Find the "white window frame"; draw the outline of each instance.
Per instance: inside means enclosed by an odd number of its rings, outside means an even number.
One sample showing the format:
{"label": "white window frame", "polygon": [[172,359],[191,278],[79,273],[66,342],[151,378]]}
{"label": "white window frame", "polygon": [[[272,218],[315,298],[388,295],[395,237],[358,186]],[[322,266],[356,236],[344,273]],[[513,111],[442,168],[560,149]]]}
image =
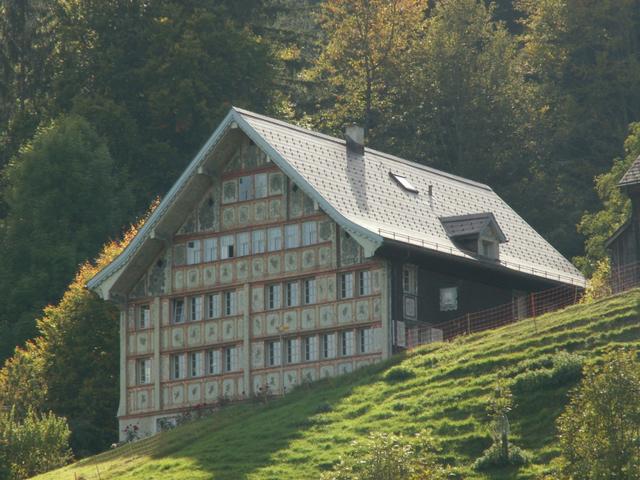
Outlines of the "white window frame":
{"label": "white window frame", "polygon": [[142,385],[151,384],[151,358],[143,358],[136,361],[136,370],[137,384]]}
{"label": "white window frame", "polygon": [[340,298],[343,299],[353,298],[353,272],[346,272],[340,274]]}
{"label": "white window frame", "polygon": [[322,355],[322,359],[331,359],[336,357],[336,333],[326,333],[321,335],[321,342],[322,346],[321,351]]}
{"label": "white window frame", "polygon": [[310,221],[302,223],[302,245],[304,246],[313,245],[318,243],[317,228],[317,221]]}
{"label": "white window frame", "polygon": [[220,238],[220,259],[223,260],[235,257],[235,235],[225,235]]}
{"label": "white window frame", "polygon": [[316,278],[308,278],[303,280],[304,300],[304,305],[311,305],[317,303],[317,297]]}
{"label": "white window frame", "polygon": [[271,367],[276,366],[280,366],[282,362],[282,346],[281,341],[277,340],[268,342],[267,347],[267,365]]}
{"label": "white window frame", "polygon": [[218,239],[214,237],[215,238],[208,238],[204,240],[204,261],[209,262],[216,261],[218,254]]}
{"label": "white window frame", "polygon": [[274,251],[278,251],[282,249],[282,231],[281,227],[272,227],[267,230],[268,238],[268,251],[270,252]]}
{"label": "white window frame", "polygon": [[289,224],[284,226],[284,245],[285,249],[299,248],[300,244],[300,229],[298,224]]}
{"label": "white window frame", "polygon": [[264,198],[268,196],[268,174],[266,173],[255,174],[254,184],[255,192],[255,197],[256,199],[260,198]]}
{"label": "white window frame", "polygon": [[252,231],[252,248],[253,254],[258,254],[265,253],[266,249],[266,232],[264,229]]}
{"label": "white window frame", "polygon": [[202,296],[194,296],[189,298],[189,317],[190,321],[197,321],[202,320]]}
{"label": "white window frame", "polygon": [[285,340],[286,354],[286,363],[291,364],[300,363],[300,339],[296,338],[289,338]]}
{"label": "white window frame", "polygon": [[237,294],[235,290],[224,291],[224,308],[225,316],[233,316],[237,314]]}
{"label": "white window frame", "polygon": [[266,286],[267,307],[269,310],[273,310],[280,309],[282,305],[282,288],[281,284],[277,283],[278,284],[270,284]]}
{"label": "white window frame", "polygon": [[367,354],[373,352],[374,338],[374,332],[372,328],[366,328],[358,331],[358,343],[359,353],[363,354]]}
{"label": "white window frame", "polygon": [[186,356],[185,352],[180,354],[175,354],[170,356],[171,378],[173,380],[177,380],[186,378]]}
{"label": "white window frame", "polygon": [[236,243],[236,247],[237,251],[235,253],[237,257],[250,255],[251,252],[250,247],[250,236],[249,232],[242,232],[237,234]]}
{"label": "white window frame", "polygon": [[285,297],[285,301],[286,307],[295,307],[299,305],[299,282],[297,281],[286,282]]}
{"label": "white window frame", "polygon": [[139,305],[138,312],[138,329],[146,329],[150,327],[150,304]]}
{"label": "white window frame", "polygon": [[225,353],[225,372],[233,372],[238,370],[238,349],[236,346],[226,347],[224,351]]}
{"label": "white window frame", "polygon": [[244,201],[253,200],[254,196],[254,179],[252,175],[238,177],[238,201]]}
{"label": "white window frame", "polygon": [[359,295],[362,296],[371,295],[371,272],[367,270],[362,270],[358,272],[358,285]]}
{"label": "white window frame", "polygon": [[202,367],[203,367],[202,358],[203,352],[191,352],[189,355],[189,378],[196,378],[202,376],[203,372]]}
{"label": "white window frame", "polygon": [[191,240],[186,242],[186,265],[193,265],[201,263],[201,244],[200,240]]}
{"label": "white window frame", "polygon": [[207,353],[207,371],[209,375],[218,375],[222,374],[221,354],[221,350],[217,349],[215,350],[209,350]]}
{"label": "white window frame", "polygon": [[174,324],[181,324],[185,322],[185,318],[186,314],[185,309],[185,302],[184,298],[177,298],[173,300],[173,309],[172,307],[173,318],[172,319]]}
{"label": "white window frame", "polygon": [[346,330],[341,332],[340,333],[340,352],[341,356],[353,356],[355,353],[355,335],[354,331],[350,330]]}
{"label": "white window frame", "polygon": [[304,361],[308,362],[318,361],[318,349],[317,351],[318,343],[318,336],[312,335],[314,336],[310,336],[304,337],[303,343],[304,347]]}
{"label": "white window frame", "polygon": [[208,318],[212,319],[221,317],[221,297],[220,293],[214,293],[208,295],[208,303],[207,308]]}

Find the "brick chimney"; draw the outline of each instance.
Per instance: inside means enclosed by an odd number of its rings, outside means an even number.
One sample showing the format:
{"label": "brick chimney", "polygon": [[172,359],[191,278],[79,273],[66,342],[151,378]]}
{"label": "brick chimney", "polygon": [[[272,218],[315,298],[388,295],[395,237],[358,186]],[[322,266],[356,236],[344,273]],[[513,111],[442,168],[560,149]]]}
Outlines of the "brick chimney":
{"label": "brick chimney", "polygon": [[345,127],[345,135],[347,154],[364,155],[365,140],[364,135],[364,129],[362,126],[355,124],[350,124]]}

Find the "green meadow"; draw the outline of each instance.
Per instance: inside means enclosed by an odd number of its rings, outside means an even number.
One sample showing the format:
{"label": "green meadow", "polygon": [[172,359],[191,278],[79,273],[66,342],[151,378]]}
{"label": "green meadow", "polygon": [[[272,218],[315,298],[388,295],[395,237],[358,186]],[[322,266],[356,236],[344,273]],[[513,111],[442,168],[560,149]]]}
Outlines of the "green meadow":
{"label": "green meadow", "polygon": [[[499,329],[458,339],[450,343],[431,344],[346,376],[324,380],[298,389],[282,399],[272,399],[268,404],[250,403],[228,406],[210,416],[148,439],[123,446],[38,477],[43,480],[110,479],[128,480],[211,479],[219,480],[256,479],[317,479],[323,471],[331,468],[354,441],[374,431],[410,434],[427,429],[438,443],[440,461],[456,466],[461,478],[524,479],[540,478],[559,455],[554,423],[567,402],[567,392],[579,382],[579,375],[562,363],[562,359],[578,359],[586,363],[597,362],[605,350],[617,345],[637,345],[640,341],[640,289],[628,293],[527,320]],[[533,463],[519,469],[498,470],[481,474],[473,471],[471,464],[491,444],[485,407],[490,390],[498,374],[512,378],[516,406],[510,416],[512,441],[532,454]]]}

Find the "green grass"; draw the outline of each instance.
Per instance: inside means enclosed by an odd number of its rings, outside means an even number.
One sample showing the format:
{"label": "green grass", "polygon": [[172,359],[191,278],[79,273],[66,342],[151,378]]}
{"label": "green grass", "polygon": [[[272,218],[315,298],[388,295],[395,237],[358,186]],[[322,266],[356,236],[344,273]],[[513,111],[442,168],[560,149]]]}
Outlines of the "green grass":
{"label": "green grass", "polygon": [[558,351],[578,352],[588,362],[597,362],[604,350],[615,344],[640,344],[640,289],[587,305],[580,305],[493,331],[461,338],[451,343],[426,345],[408,354],[342,377],[321,381],[293,392],[283,399],[273,400],[269,405],[247,404],[230,406],[210,417],[131,445],[127,445],[38,477],[51,480],[98,479],[140,480],[191,479],[317,479],[322,471],[330,468],[353,441],[372,431],[390,431],[407,434],[428,428],[441,446],[440,459],[457,467],[465,478],[532,479],[538,477],[559,454],[554,423],[567,401],[567,393],[578,381],[573,377],[563,382],[548,372],[548,380],[533,391],[519,390],[514,396],[516,407],[510,416],[513,441],[533,454],[534,463],[526,467],[480,474],[473,472],[470,465],[490,445],[485,410],[487,395],[499,371],[504,369],[511,378],[539,368],[552,368],[552,360]]}

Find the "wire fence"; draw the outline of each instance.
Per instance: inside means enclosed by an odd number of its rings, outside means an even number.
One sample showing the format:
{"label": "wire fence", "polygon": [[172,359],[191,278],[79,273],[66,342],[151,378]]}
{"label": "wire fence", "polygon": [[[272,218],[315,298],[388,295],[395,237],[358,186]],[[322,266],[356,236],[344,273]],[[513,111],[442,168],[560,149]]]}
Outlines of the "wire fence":
{"label": "wire fence", "polygon": [[[409,327],[401,322],[396,322],[397,345],[410,349],[422,344],[438,341],[448,341],[460,336],[497,328],[528,318],[535,318],[541,315],[561,309],[580,302],[583,297],[584,291],[578,287],[568,286],[561,286],[538,292],[514,297],[512,302],[468,314],[436,324]],[[640,262],[613,268],[602,289],[605,294],[613,294],[622,292],[640,285]]]}

